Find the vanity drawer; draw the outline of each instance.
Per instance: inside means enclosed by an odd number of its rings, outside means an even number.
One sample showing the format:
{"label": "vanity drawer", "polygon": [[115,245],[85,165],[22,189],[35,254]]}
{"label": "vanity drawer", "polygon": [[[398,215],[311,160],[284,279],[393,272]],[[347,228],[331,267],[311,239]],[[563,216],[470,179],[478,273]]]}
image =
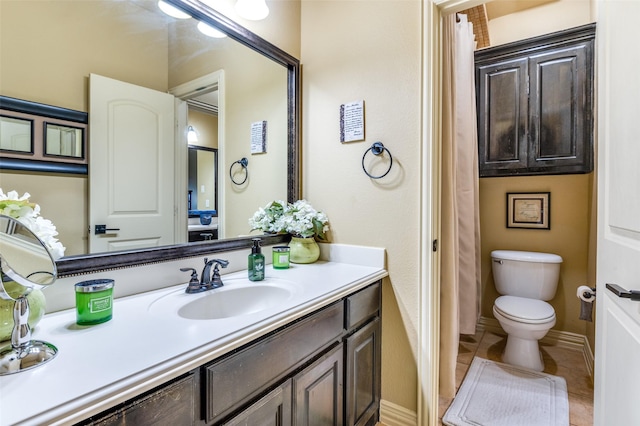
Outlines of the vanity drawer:
{"label": "vanity drawer", "polygon": [[381,282],[379,281],[374,284],[350,296],[346,300],[346,307],[345,328],[348,330],[360,325],[378,314],[380,308],[381,294]]}
{"label": "vanity drawer", "polygon": [[198,379],[195,374],[191,373],[186,376],[177,380],[170,384],[162,386],[158,389],[99,415],[93,417],[81,423],[82,425],[101,426],[153,425],[193,425],[197,408],[196,393]]}
{"label": "vanity drawer", "polygon": [[302,320],[287,328],[269,336],[250,346],[242,349],[230,356],[204,368],[205,374],[205,419],[207,423],[221,419],[240,408],[247,402],[278,382],[334,342],[341,339],[343,332],[344,303],[338,302]]}

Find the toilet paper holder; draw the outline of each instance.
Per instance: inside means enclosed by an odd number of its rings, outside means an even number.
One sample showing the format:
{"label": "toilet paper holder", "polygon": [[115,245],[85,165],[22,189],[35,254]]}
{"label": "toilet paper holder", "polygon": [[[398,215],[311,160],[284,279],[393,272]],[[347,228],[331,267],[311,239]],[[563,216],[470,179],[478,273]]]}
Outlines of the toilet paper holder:
{"label": "toilet paper holder", "polygon": [[593,303],[596,297],[596,287],[591,287],[584,285],[580,285],[577,290],[577,296],[580,300],[580,313],[579,318],[580,320],[593,321],[592,317]]}
{"label": "toilet paper holder", "polygon": [[[587,290],[588,289],[581,288],[584,286],[581,286],[580,290],[582,290],[582,298],[587,299],[587,300],[592,298],[596,297],[596,289],[595,287],[591,287]],[[580,297],[580,295],[577,296]]]}

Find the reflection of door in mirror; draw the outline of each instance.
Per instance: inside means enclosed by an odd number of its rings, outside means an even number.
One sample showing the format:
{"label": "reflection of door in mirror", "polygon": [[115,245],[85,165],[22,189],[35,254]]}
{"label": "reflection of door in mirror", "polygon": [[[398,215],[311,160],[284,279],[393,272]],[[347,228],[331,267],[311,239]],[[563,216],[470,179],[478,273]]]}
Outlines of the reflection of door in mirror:
{"label": "reflection of door in mirror", "polygon": [[[179,134],[186,134],[189,148],[188,159],[187,185],[186,204],[188,215],[188,241],[191,242],[224,238],[224,218],[221,213],[223,209],[219,189],[223,178],[218,171],[218,151],[224,144],[223,124],[224,120],[224,104],[223,100],[224,86],[224,70],[219,70],[170,89],[170,93],[182,100],[185,107],[178,106],[176,111],[178,115],[178,126],[186,130]],[[211,221],[200,221],[200,212],[211,216]]]}
{"label": "reflection of door in mirror", "polygon": [[[174,97],[169,94],[93,74],[90,75],[90,107],[89,124],[92,129],[89,140],[89,150],[91,169],[89,176],[90,202],[89,208],[90,226],[89,248],[91,253],[144,248],[172,244],[174,240],[174,195],[172,190],[174,178],[173,168],[174,140]],[[97,231],[99,225],[104,225],[107,231]]]}

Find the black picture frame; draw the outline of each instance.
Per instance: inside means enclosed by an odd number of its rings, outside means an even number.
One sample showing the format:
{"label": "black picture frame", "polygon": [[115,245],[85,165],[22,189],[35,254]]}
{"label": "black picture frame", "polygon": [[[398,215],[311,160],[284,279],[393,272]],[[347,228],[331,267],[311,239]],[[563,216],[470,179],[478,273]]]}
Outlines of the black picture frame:
{"label": "black picture frame", "polygon": [[506,197],[507,212],[506,228],[535,229],[550,230],[550,211],[551,192],[507,192]]}

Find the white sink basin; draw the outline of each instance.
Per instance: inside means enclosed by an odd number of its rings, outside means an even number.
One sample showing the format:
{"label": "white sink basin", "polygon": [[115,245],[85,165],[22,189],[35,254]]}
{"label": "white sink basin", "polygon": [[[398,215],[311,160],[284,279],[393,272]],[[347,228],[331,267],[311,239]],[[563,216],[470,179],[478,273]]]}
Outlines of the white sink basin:
{"label": "white sink basin", "polygon": [[296,284],[288,281],[272,278],[268,278],[259,282],[252,282],[245,278],[233,278],[227,279],[223,278],[224,287],[195,294],[185,294],[184,288],[165,295],[154,301],[149,308],[150,312],[165,315],[172,312],[185,319],[198,320],[208,320],[223,319],[252,314],[287,304],[298,291]]}

